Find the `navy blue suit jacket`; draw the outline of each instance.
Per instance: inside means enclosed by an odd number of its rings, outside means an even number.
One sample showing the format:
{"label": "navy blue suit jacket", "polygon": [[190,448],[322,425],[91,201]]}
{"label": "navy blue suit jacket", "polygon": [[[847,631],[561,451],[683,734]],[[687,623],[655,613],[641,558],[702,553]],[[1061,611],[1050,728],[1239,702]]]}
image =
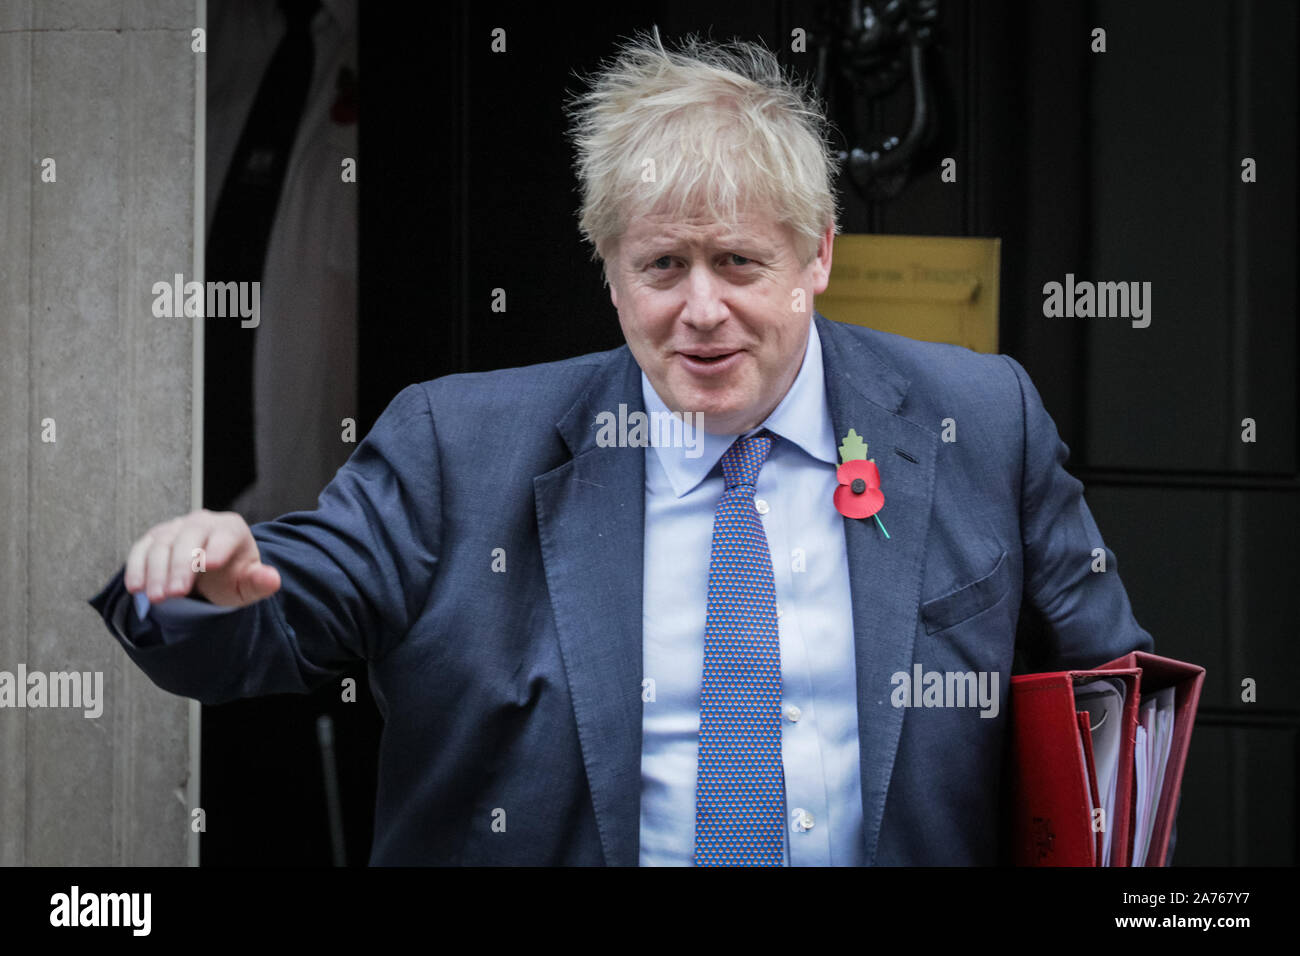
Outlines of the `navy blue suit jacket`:
{"label": "navy blue suit jacket", "polygon": [[[92,601],[133,660],[163,689],[210,703],[275,692],[307,692],[364,659],[384,721],[372,864],[637,864],[638,856],[641,725],[644,449],[597,446],[595,418],[601,411],[644,410],[638,367],[627,346],[554,363],[437,379],[403,389],[320,496],[318,507],[252,527],[264,561],[280,570],[284,587],[273,597],[236,612],[204,605],[192,622],[170,628],[137,619],[119,572]],[[962,864],[998,862],[1009,679],[1022,597],[1041,609],[1051,633],[1032,655],[1053,669],[1097,664],[1153,643],[1135,620],[1109,550],[1105,573],[1093,572],[1093,548],[1105,547],[1076,480],[1062,468],[1068,452],[1023,368],[1013,360],[834,323],[817,314],[829,406],[837,437],[853,428],[868,441],[881,475],[887,540],[872,520],[844,519],[855,638],[865,859],[875,864]],[[996,672],[1000,676],[998,717],[983,719],[975,708],[895,708],[891,675],[927,670]],[[954,419],[956,441],[942,441],[943,421]],[[492,568],[504,549],[505,571]]]}

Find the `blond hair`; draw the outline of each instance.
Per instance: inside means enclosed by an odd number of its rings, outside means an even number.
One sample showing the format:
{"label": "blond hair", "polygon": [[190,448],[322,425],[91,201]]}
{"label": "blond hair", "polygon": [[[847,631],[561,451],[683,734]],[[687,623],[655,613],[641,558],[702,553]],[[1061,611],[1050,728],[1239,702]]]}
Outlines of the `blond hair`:
{"label": "blond hair", "polygon": [[740,215],[762,213],[791,228],[805,264],[811,260],[828,225],[840,231],[833,183],[838,164],[829,142],[829,128],[815,91],[783,72],[774,54],[759,43],[739,41],[720,45],[689,36],[673,51],[665,49],[656,29],[633,36],[588,80],[589,90],[571,99],[567,108],[581,194],[580,231],[593,248],[593,259],[606,260],[634,216],[652,213],[678,219],[702,215],[732,227]]}

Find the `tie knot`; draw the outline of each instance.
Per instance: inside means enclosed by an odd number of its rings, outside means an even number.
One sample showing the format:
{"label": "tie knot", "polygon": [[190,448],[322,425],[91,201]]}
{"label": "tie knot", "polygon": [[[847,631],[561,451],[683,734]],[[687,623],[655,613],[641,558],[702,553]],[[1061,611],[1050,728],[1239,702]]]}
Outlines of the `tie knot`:
{"label": "tie knot", "polygon": [[760,469],[772,448],[773,434],[765,429],[752,435],[740,437],[730,446],[721,459],[724,481],[724,490],[730,490],[738,486],[754,486]]}

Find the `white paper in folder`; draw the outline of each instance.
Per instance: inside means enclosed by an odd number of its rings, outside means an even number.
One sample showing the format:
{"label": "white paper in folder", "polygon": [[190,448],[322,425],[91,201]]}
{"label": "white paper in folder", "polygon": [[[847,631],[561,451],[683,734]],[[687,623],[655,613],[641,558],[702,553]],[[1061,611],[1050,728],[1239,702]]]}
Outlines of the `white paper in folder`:
{"label": "white paper in folder", "polygon": [[1123,682],[1117,678],[1102,678],[1075,685],[1074,693],[1076,709],[1089,712],[1097,787],[1104,813],[1102,865],[1110,866],[1112,843],[1112,821],[1114,816],[1125,689]]}
{"label": "white paper in folder", "polygon": [[1140,705],[1135,754],[1136,794],[1133,858],[1133,866],[1145,865],[1148,854],[1173,739],[1175,690],[1170,687],[1143,696]]}

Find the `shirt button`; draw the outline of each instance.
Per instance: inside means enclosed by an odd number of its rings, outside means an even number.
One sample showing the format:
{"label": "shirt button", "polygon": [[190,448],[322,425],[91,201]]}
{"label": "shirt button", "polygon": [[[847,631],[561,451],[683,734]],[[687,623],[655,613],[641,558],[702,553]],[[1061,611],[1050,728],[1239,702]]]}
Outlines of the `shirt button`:
{"label": "shirt button", "polygon": [[770,511],[770,507],[767,501],[760,498],[755,500],[755,508],[760,515],[765,515]]}
{"label": "shirt button", "polygon": [[792,814],[792,828],[797,832],[805,832],[813,828],[814,822],[812,815],[803,808],[796,808]]}
{"label": "shirt button", "polygon": [[787,704],[784,709],[784,713],[787,719],[793,723],[797,723],[801,717],[801,710],[798,706],[791,704]]}
{"label": "shirt button", "polygon": [[783,615],[783,611],[780,605],[776,603],[775,608],[776,616],[779,620]]}

